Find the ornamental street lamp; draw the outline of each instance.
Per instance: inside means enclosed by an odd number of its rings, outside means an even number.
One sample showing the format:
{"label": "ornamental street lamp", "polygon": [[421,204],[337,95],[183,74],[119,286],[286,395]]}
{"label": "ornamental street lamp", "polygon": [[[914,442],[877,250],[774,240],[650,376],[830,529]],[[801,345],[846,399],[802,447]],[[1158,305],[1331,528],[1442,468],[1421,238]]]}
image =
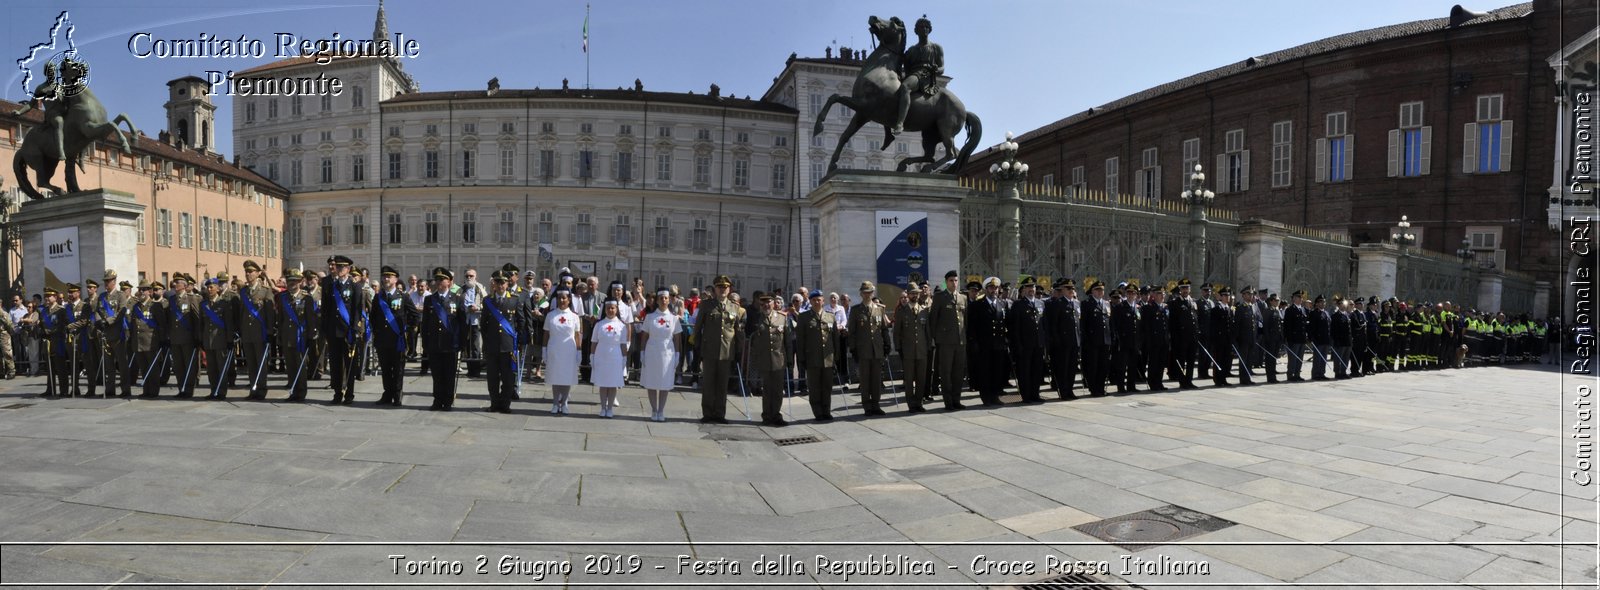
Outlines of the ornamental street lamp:
{"label": "ornamental street lamp", "polygon": [[1461,247],[1455,252],[1463,264],[1463,268],[1471,268],[1476,256],[1476,251],[1472,249],[1470,239],[1464,237],[1461,243]]}
{"label": "ornamental street lamp", "polygon": [[1395,231],[1391,236],[1392,241],[1401,247],[1402,253],[1408,254],[1407,248],[1416,243],[1416,236],[1408,230],[1411,226],[1406,215],[1402,215],[1400,222],[1398,223]]}
{"label": "ornamental street lamp", "polygon": [[1201,275],[1201,283],[1209,282],[1209,275],[1207,267],[1207,241],[1206,234],[1207,220],[1205,212],[1206,208],[1215,199],[1215,193],[1204,188],[1205,178],[1201,164],[1196,164],[1193,172],[1189,177],[1189,188],[1185,189],[1180,195],[1183,201],[1189,205],[1191,218],[1191,232],[1199,245],[1199,271]]}
{"label": "ornamental street lamp", "polygon": [[1019,145],[1012,138],[1012,134],[1008,131],[1005,141],[998,146],[1002,161],[991,165],[990,171],[998,186],[1000,209],[1000,246],[998,275],[1008,281],[1016,280],[1020,273],[1020,210],[1021,206],[1020,185],[1025,181],[1028,169],[1028,164],[1015,160]]}

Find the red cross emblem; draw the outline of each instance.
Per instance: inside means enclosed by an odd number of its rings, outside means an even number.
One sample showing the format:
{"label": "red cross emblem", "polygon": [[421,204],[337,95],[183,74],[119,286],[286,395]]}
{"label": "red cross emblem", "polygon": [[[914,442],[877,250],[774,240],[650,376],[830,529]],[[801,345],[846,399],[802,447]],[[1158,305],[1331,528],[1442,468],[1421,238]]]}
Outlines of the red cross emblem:
{"label": "red cross emblem", "polygon": [[610,333],[615,331],[614,330],[614,325],[608,325],[606,328],[606,332]]}
{"label": "red cross emblem", "polygon": [[658,325],[662,326],[666,326],[668,322],[663,318],[658,318],[658,322],[657,320]]}
{"label": "red cross emblem", "polygon": [[558,323],[563,324],[567,323],[567,320],[565,316],[558,318]]}

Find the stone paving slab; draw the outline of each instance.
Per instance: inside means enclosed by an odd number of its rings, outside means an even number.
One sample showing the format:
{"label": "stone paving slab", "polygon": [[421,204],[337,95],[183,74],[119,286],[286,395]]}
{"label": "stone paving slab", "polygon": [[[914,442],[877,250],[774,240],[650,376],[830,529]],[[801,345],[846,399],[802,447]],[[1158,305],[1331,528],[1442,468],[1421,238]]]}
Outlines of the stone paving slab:
{"label": "stone paving slab", "polygon": [[[1595,541],[1593,491],[1566,480],[1567,431],[1550,425],[1571,418],[1552,396],[1506,395],[1553,381],[1554,374],[1513,367],[1392,375],[1338,382],[1139,394],[912,416],[899,405],[885,418],[861,419],[854,408],[833,424],[811,424],[801,403],[789,428],[698,425],[698,394],[675,390],[665,424],[639,419],[643,392],[625,387],[618,419],[595,418],[592,397],[582,397],[572,416],[549,416],[547,386],[527,385],[511,416],[482,412],[482,380],[465,380],[456,412],[425,412],[426,395],[409,395],[406,408],[375,408],[377,379],[358,382],[355,406],[274,401],[39,399],[40,379],[0,382],[0,399],[35,404],[0,412],[0,543],[113,540],[382,541],[392,547],[316,545],[99,548],[81,545],[5,546],[0,582],[221,583],[422,582],[441,587],[487,581],[534,583],[530,574],[394,577],[384,557],[391,550],[459,559],[471,570],[477,556],[580,565],[593,554],[633,554],[662,567],[625,578],[575,571],[555,579],[560,583],[749,581],[751,577],[691,578],[676,574],[677,555],[750,562],[778,550],[851,559],[888,552],[958,567],[928,581],[1026,582],[1022,577],[965,571],[978,551],[1000,560],[1054,554],[1085,559],[1204,559],[1213,573],[1203,578],[1129,573],[1112,576],[1136,584],[1350,583],[1369,588],[1408,582],[1538,582],[1558,575],[1593,581],[1593,560],[1577,547],[1471,543]],[[1167,504],[1198,509],[1239,523],[1186,541],[1128,552],[1070,528]],[[780,579],[829,588],[843,579],[813,572]],[[772,438],[816,434],[822,442],[778,447]],[[1469,545],[1372,545],[1385,542],[1455,541]],[[1303,545],[1207,545],[1211,542],[1307,542]],[[936,540],[1026,545],[915,545]],[[424,392],[428,379],[409,376],[408,386]],[[324,400],[330,393],[316,383],[311,397]],[[514,545],[533,540],[558,542],[547,546]]]}

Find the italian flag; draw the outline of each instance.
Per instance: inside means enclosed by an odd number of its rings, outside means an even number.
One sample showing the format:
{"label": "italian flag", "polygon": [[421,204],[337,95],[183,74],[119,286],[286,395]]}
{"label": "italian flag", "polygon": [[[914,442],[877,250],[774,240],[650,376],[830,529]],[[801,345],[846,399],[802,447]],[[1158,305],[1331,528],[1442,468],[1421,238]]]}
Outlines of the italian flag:
{"label": "italian flag", "polygon": [[589,19],[587,7],[586,8],[586,14],[582,32],[583,40],[582,48],[584,53],[587,53],[588,47],[588,29]]}

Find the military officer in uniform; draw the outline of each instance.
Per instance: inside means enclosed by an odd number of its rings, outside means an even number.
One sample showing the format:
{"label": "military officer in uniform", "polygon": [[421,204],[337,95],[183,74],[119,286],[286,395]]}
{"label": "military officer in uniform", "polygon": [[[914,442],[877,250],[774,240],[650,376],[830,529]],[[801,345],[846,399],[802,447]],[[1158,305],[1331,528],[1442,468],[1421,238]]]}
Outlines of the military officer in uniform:
{"label": "military officer in uniform", "polygon": [[1324,381],[1329,379],[1326,374],[1326,367],[1333,344],[1332,325],[1332,318],[1325,308],[1326,297],[1319,294],[1313,301],[1313,308],[1308,315],[1308,326],[1313,354],[1312,380],[1317,381]]}
{"label": "military officer in uniform", "polygon": [[528,336],[529,313],[524,299],[510,290],[508,285],[515,281],[515,270],[509,275],[503,269],[491,273],[491,291],[483,299],[480,320],[480,329],[490,404],[488,411],[500,413],[511,413],[510,405],[519,382],[519,361],[521,344]]}
{"label": "military officer in uniform", "polygon": [[1268,383],[1273,384],[1278,382],[1278,361],[1284,347],[1284,338],[1283,327],[1284,319],[1279,297],[1275,292],[1268,296],[1264,306],[1265,314],[1262,320],[1262,330],[1260,346],[1263,352],[1262,357]]}
{"label": "military officer in uniform", "polygon": [[789,332],[788,319],[781,311],[782,298],[775,298],[770,294],[764,294],[758,300],[757,310],[750,322],[749,358],[752,375],[759,378],[761,393],[761,418],[764,425],[781,427],[789,424],[782,418],[782,408],[786,386]]}
{"label": "military officer in uniform", "polygon": [[1068,278],[1057,281],[1054,285],[1055,296],[1045,303],[1044,315],[1049,346],[1049,360],[1052,385],[1060,399],[1074,399],[1073,386],[1077,376],[1080,344],[1079,323],[1080,315],[1074,280]]}
{"label": "military officer in uniform", "polygon": [[408,295],[399,287],[398,270],[386,265],[381,268],[382,287],[373,297],[368,320],[373,336],[373,344],[378,360],[383,388],[383,393],[378,402],[381,405],[402,406],[402,386],[408,327],[406,309],[409,303]]}
{"label": "military officer in uniform", "polygon": [[289,392],[288,401],[304,400],[311,371],[309,358],[310,344],[315,338],[310,331],[314,321],[309,279],[304,281],[302,274],[286,268],[283,274],[286,290],[276,295],[276,309],[278,345],[283,354],[287,379],[286,388]]}
{"label": "military officer in uniform", "polygon": [[1137,311],[1130,295],[1125,295],[1129,290],[1128,283],[1120,283],[1118,288],[1110,292],[1111,323],[1112,331],[1112,350],[1110,366],[1110,381],[1116,385],[1118,393],[1137,392],[1137,376],[1143,368],[1138,365],[1139,350],[1138,341],[1139,332]]}
{"label": "military officer in uniform", "polygon": [[60,293],[53,288],[48,286],[43,289],[45,301],[39,311],[41,339],[46,350],[41,356],[47,364],[47,382],[44,397],[49,398],[70,396],[70,391],[66,385],[70,369],[70,360],[67,333],[67,318],[65,308],[60,302]]}
{"label": "military officer in uniform", "polygon": [[[66,336],[70,345],[67,351],[69,377],[71,385],[71,396],[78,397],[84,396],[80,385],[80,378],[94,362],[99,350],[91,348],[94,318],[82,298],[80,287],[75,284],[69,284],[63,305],[66,323]],[[94,374],[89,372],[90,387],[92,392]],[[92,279],[85,284],[95,284]]]}
{"label": "military officer in uniform", "polygon": [[1175,361],[1168,372],[1176,371],[1171,377],[1179,382],[1180,389],[1190,390],[1198,388],[1193,383],[1197,365],[1210,362],[1201,356],[1198,347],[1200,337],[1199,324],[1210,320],[1201,316],[1191,295],[1192,283],[1188,278],[1182,278],[1176,284],[1173,299],[1167,303],[1171,349],[1171,354]]}
{"label": "military officer in uniform", "polygon": [[322,296],[322,318],[321,333],[328,362],[334,393],[331,403],[348,405],[353,403],[353,384],[355,372],[361,368],[355,364],[355,356],[359,351],[353,348],[362,336],[364,325],[363,316],[366,311],[360,289],[353,281],[351,275],[352,260],[345,256],[337,255],[329,259],[335,273],[324,278],[321,286]]}
{"label": "military officer in uniform", "polygon": [[135,378],[139,379],[142,389],[140,398],[156,397],[163,367],[167,361],[164,348],[160,347],[161,327],[166,320],[158,315],[161,310],[154,294],[160,291],[161,284],[144,282],[129,302],[127,313],[130,334],[129,349],[133,359],[124,375],[124,383],[130,386]]}
{"label": "military officer in uniform", "polygon": [[1256,356],[1251,354],[1258,345],[1258,327],[1261,323],[1257,316],[1259,309],[1254,300],[1255,294],[1252,288],[1247,286],[1240,290],[1240,301],[1234,304],[1232,331],[1232,350],[1228,351],[1239,361],[1239,385],[1254,385],[1254,379],[1250,359]]}
{"label": "military officer in uniform", "polygon": [[233,348],[238,323],[237,310],[231,299],[223,295],[224,284],[221,279],[214,278],[206,281],[204,288],[205,294],[200,306],[201,315],[199,344],[205,355],[205,364],[209,388],[208,399],[225,399],[228,391],[227,372],[236,361]]}
{"label": "military officer in uniform", "polygon": [[120,386],[121,397],[131,397],[131,384],[125,379],[130,359],[128,347],[131,326],[126,311],[130,294],[119,287],[130,286],[125,282],[118,286],[116,270],[107,268],[104,274],[106,290],[91,302],[103,342],[99,350],[105,351],[103,362],[109,363],[101,372],[104,378],[105,396],[110,398]]}
{"label": "military officer in uniform", "polygon": [[1170,350],[1170,336],[1169,315],[1165,300],[1165,291],[1152,285],[1148,293],[1146,302],[1141,309],[1140,318],[1140,339],[1143,345],[1143,353],[1148,387],[1152,390],[1159,391],[1167,389],[1163,382],[1163,375],[1167,372]]}
{"label": "military officer in uniform", "polygon": [[1336,295],[1333,300],[1334,306],[1331,314],[1331,331],[1332,353],[1334,365],[1335,379],[1346,379],[1350,377],[1348,361],[1351,357],[1353,327],[1349,312],[1350,305],[1348,300],[1341,299]]}
{"label": "military officer in uniform", "polygon": [[1090,298],[1083,300],[1081,308],[1081,353],[1085,388],[1091,396],[1100,397],[1105,395],[1105,386],[1107,379],[1112,345],[1111,312],[1110,302],[1105,299],[1105,288],[1103,282],[1095,281],[1089,285]]}
{"label": "military officer in uniform", "polygon": [[929,323],[930,310],[923,292],[918,284],[912,282],[906,287],[907,301],[895,309],[892,323],[893,339],[898,350],[902,366],[902,381],[911,413],[925,412],[924,399],[928,393],[929,358],[930,354]]}
{"label": "military officer in uniform", "polygon": [[1048,336],[1041,307],[1034,302],[1038,284],[1032,276],[1023,278],[1020,284],[1020,295],[1012,304],[1006,314],[1006,332],[1009,349],[1017,381],[1018,392],[1023,403],[1037,403],[1041,401],[1039,391],[1044,371],[1045,354],[1048,348]]}
{"label": "military officer in uniform", "polygon": [[1283,333],[1288,357],[1287,382],[1300,382],[1304,380],[1302,370],[1304,354],[1309,340],[1310,328],[1309,323],[1310,315],[1305,306],[1305,291],[1297,290],[1291,294],[1290,304],[1283,312]]}
{"label": "military officer in uniform", "polygon": [[807,392],[814,418],[819,422],[829,422],[833,420],[831,413],[831,397],[835,381],[834,358],[836,320],[833,314],[823,310],[823,293],[815,289],[809,293],[810,307],[797,317],[796,325],[798,346],[796,352],[798,362],[805,367]]}
{"label": "military officer in uniform", "polygon": [[984,406],[998,406],[1002,404],[1001,396],[1006,380],[1010,361],[1007,342],[1005,316],[1007,310],[1000,297],[1001,283],[999,277],[989,277],[984,280],[982,298],[969,303],[967,325],[974,349],[974,383]]}
{"label": "military officer in uniform", "polygon": [[424,301],[421,335],[424,348],[428,351],[427,360],[433,380],[433,403],[430,409],[437,411],[449,411],[453,405],[458,368],[458,356],[466,347],[467,329],[466,305],[461,295],[450,293],[454,274],[446,268],[440,267],[433,270],[433,291]]}
{"label": "military officer in uniform", "polygon": [[698,355],[701,360],[701,373],[699,381],[702,397],[702,417],[700,421],[704,423],[726,424],[726,407],[729,381],[739,352],[744,349],[744,310],[729,297],[732,285],[731,279],[725,275],[719,275],[713,280],[714,294],[710,300],[701,302],[695,327]]}
{"label": "military officer in uniform", "polygon": [[934,348],[933,355],[935,377],[946,411],[960,410],[963,406],[959,401],[966,377],[968,352],[967,347],[966,315],[969,302],[966,296],[959,291],[959,272],[950,269],[944,276],[944,289],[935,293],[928,311],[928,324]]}
{"label": "military officer in uniform", "polygon": [[238,294],[239,342],[239,356],[234,363],[249,381],[249,399],[259,400],[266,399],[271,332],[277,321],[272,287],[266,279],[262,267],[254,261],[248,260],[243,263],[245,282]]}
{"label": "military officer in uniform", "polygon": [[171,372],[178,377],[176,398],[192,398],[198,381],[200,366],[199,354],[201,297],[192,290],[192,277],[183,273],[176,273],[172,278],[173,292],[167,297],[164,316],[168,321],[164,328],[165,339],[170,343]]}
{"label": "military officer in uniform", "polygon": [[847,331],[853,355],[856,360],[862,404],[866,415],[881,415],[885,413],[880,406],[883,383],[883,368],[885,360],[884,335],[887,319],[882,306],[874,302],[875,286],[869,281],[864,281],[860,288],[860,303],[851,308],[847,326]]}
{"label": "military officer in uniform", "polygon": [[1210,339],[1208,343],[1211,356],[1216,364],[1212,371],[1212,380],[1216,387],[1228,387],[1232,385],[1225,381],[1229,378],[1234,355],[1232,351],[1234,312],[1232,305],[1232,291],[1225,286],[1217,290],[1218,301],[1209,310]]}

